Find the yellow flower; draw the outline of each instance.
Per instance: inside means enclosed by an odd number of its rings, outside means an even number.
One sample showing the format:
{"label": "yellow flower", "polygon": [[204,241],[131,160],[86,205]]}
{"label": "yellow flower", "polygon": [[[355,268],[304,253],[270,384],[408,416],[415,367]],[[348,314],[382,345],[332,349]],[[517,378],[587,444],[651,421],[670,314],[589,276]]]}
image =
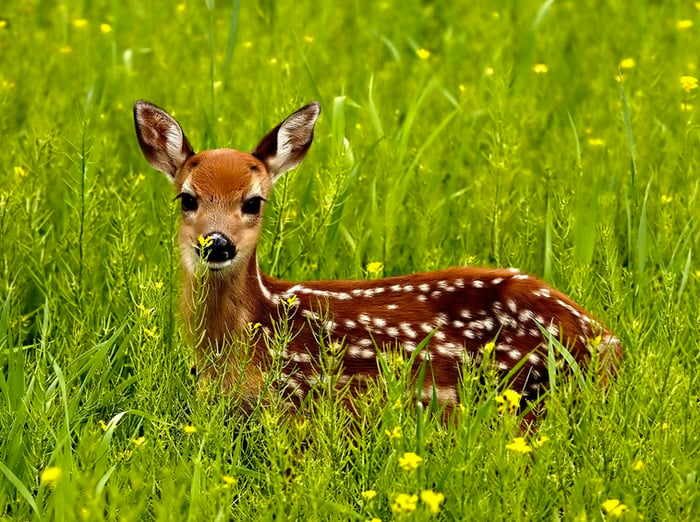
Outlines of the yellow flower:
{"label": "yellow flower", "polygon": [[7,27],[7,21],[5,20],[0,20],[0,29]]}
{"label": "yellow flower", "polygon": [[48,486],[52,488],[56,487],[62,476],[62,472],[61,468],[52,466],[44,469],[40,476],[40,483],[43,485]]}
{"label": "yellow flower", "polygon": [[680,108],[682,112],[690,112],[693,110],[694,106],[691,104],[683,102],[683,103],[680,104]]}
{"label": "yellow flower", "polygon": [[685,75],[680,77],[680,82],[681,86],[685,91],[689,93],[698,87],[698,79],[692,76]]}
{"label": "yellow flower", "polygon": [[146,442],[146,438],[143,436],[141,436],[139,437],[135,438],[131,441],[137,446],[143,446]]}
{"label": "yellow flower", "polygon": [[420,456],[413,452],[405,452],[399,459],[398,463],[401,468],[406,471],[413,471],[419,467],[423,460]]}
{"label": "yellow flower", "polygon": [[490,341],[483,346],[483,352],[484,356],[489,356],[493,351],[495,347],[495,343],[494,341]]}
{"label": "yellow flower", "polygon": [[101,23],[103,24],[100,24],[100,30],[104,35],[108,34],[112,32],[112,28],[109,24],[105,23]]}
{"label": "yellow flower", "polygon": [[372,275],[376,275],[380,273],[383,269],[384,268],[382,263],[377,261],[375,261],[367,264],[366,268],[368,273]]}
{"label": "yellow flower", "polygon": [[14,174],[16,178],[21,179],[25,177],[26,177],[27,173],[25,169],[23,167],[19,166],[15,166],[14,169]]}
{"label": "yellow flower", "polygon": [[185,434],[190,435],[197,433],[197,431],[198,431],[196,427],[192,425],[185,425],[182,429]]}
{"label": "yellow flower", "polygon": [[397,439],[401,438],[402,434],[401,426],[397,426],[390,430],[385,428],[385,435],[386,435],[388,439],[392,440],[393,439]]}
{"label": "yellow flower", "polygon": [[205,238],[204,236],[200,235],[197,240],[201,248],[205,248],[209,247],[213,243],[213,239],[210,235]]}
{"label": "yellow flower", "polygon": [[602,503],[603,510],[610,516],[619,517],[624,515],[630,509],[618,499],[609,499]]}
{"label": "yellow flower", "polygon": [[367,522],[381,522],[383,521],[379,518],[375,517],[372,518],[367,520]]}
{"label": "yellow flower", "polygon": [[514,452],[524,454],[528,453],[532,451],[532,447],[526,442],[524,437],[515,437],[512,442],[506,445],[505,448]]}
{"label": "yellow flower", "polygon": [[248,327],[251,332],[255,332],[256,331],[261,327],[261,323],[257,322],[255,323],[249,322],[248,325]]}
{"label": "yellow flower", "polygon": [[666,194],[662,194],[660,197],[660,199],[661,203],[666,204],[672,202],[672,196]]}
{"label": "yellow flower", "polygon": [[547,442],[549,441],[549,437],[545,436],[541,436],[540,438],[536,440],[533,444],[533,447],[538,448],[542,446]]}
{"label": "yellow flower", "polygon": [[596,147],[600,147],[605,145],[605,141],[603,139],[599,138],[589,138],[587,141],[590,146]]}
{"label": "yellow flower", "polygon": [[515,413],[519,407],[522,396],[520,393],[514,391],[509,389],[507,390],[501,395],[495,397],[495,401],[500,404],[497,411],[502,412],[507,411],[510,413]]}
{"label": "yellow flower", "polygon": [[644,466],[644,462],[640,459],[638,459],[633,463],[632,468],[634,471],[638,471],[642,469]]}
{"label": "yellow flower", "polygon": [[222,482],[224,483],[224,487],[227,488],[233,486],[237,484],[237,480],[236,478],[229,475],[223,475],[222,478]]}
{"label": "yellow flower", "polygon": [[156,339],[158,336],[158,331],[157,325],[155,325],[150,329],[144,327],[143,330],[146,335],[151,338]]}
{"label": "yellow flower", "polygon": [[534,65],[533,70],[536,74],[546,74],[548,71],[548,66],[543,63],[539,63]]}
{"label": "yellow flower", "polygon": [[417,506],[418,496],[401,493],[397,495],[391,507],[392,511],[397,514],[407,513],[415,511]]}
{"label": "yellow flower", "polygon": [[627,58],[623,59],[619,64],[620,69],[630,69],[635,67],[636,63],[635,59],[630,57],[631,58]]}
{"label": "yellow flower", "polygon": [[296,295],[293,295],[286,299],[287,304],[291,305],[295,305],[297,301],[297,299]]}
{"label": "yellow flower", "polygon": [[420,48],[416,50],[416,52],[417,56],[422,60],[428,60],[431,54],[429,51],[423,48]]}
{"label": "yellow flower", "polygon": [[440,504],[444,501],[445,497],[442,493],[437,493],[431,490],[424,490],[420,493],[420,497],[422,501],[429,509],[433,514],[438,514],[440,511]]}
{"label": "yellow flower", "polygon": [[495,71],[494,70],[492,67],[487,67],[484,72],[485,76],[489,77],[493,75]]}
{"label": "yellow flower", "polygon": [[103,431],[107,431],[108,427],[108,426],[104,421],[100,420],[99,423],[100,426]]}
{"label": "yellow flower", "polygon": [[77,19],[73,21],[73,26],[76,28],[83,28],[87,26],[88,22],[86,19]]}
{"label": "yellow flower", "polygon": [[682,30],[690,28],[693,26],[693,21],[689,19],[682,19],[677,22],[677,29]]}
{"label": "yellow flower", "polygon": [[306,34],[303,38],[305,42],[310,43],[312,43],[314,40],[313,36],[307,35]]}
{"label": "yellow flower", "polygon": [[176,8],[177,12],[180,13],[184,12],[186,8],[186,5],[183,3],[179,4],[178,4]]}
{"label": "yellow flower", "polygon": [[369,489],[371,490],[366,490],[361,493],[362,498],[366,501],[370,501],[376,497],[377,493],[375,490]]}

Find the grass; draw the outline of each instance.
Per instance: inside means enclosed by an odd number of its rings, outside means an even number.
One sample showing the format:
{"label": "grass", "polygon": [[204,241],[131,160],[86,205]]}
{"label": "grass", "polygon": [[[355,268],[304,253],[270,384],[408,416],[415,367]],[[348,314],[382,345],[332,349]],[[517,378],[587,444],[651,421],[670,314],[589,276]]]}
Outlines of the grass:
{"label": "grass", "polygon": [[[683,91],[679,77],[697,74],[700,14],[692,2],[481,2],[351,2],[343,4],[263,1],[161,3],[133,0],[126,2],[10,2],[0,13],[0,120],[4,149],[0,164],[0,518],[11,520],[77,519],[272,520],[461,519],[474,520],[697,520],[700,516],[699,301],[700,263],[697,90]],[[627,351],[620,373],[605,389],[594,378],[559,380],[547,398],[548,414],[535,432],[522,433],[519,420],[498,410],[494,390],[475,384],[480,369],[466,369],[458,421],[446,423],[413,401],[405,365],[396,360],[382,370],[383,379],[358,401],[359,414],[351,417],[324,385],[300,413],[288,413],[272,389],[245,414],[237,397],[221,397],[214,382],[197,388],[189,371],[195,355],[181,333],[178,315],[179,271],[174,238],[178,216],[167,180],[145,164],[134,134],[130,107],[143,97],[173,112],[197,149],[229,146],[247,150],[290,111],[315,98],[324,105],[314,144],[304,165],[278,182],[258,255],[265,271],[288,279],[367,277],[366,264],[380,261],[386,276],[463,264],[515,266],[544,277],[593,312],[623,339]],[[411,512],[410,497],[426,489],[445,495],[437,515],[420,499]],[[398,459],[409,451],[424,459],[415,471],[402,470]],[[521,436],[533,451],[524,454],[506,447]],[[407,514],[391,510],[401,493],[409,494]],[[625,503],[626,514],[605,503],[612,499]]]}

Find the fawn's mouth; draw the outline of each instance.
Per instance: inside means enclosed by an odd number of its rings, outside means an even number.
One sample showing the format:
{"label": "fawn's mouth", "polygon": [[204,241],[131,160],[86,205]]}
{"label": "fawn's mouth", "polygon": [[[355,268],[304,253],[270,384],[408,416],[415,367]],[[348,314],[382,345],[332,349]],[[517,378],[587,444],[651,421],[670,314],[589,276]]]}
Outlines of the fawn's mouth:
{"label": "fawn's mouth", "polygon": [[222,261],[212,261],[202,260],[202,264],[212,271],[219,271],[229,266],[233,263],[233,259],[229,259]]}

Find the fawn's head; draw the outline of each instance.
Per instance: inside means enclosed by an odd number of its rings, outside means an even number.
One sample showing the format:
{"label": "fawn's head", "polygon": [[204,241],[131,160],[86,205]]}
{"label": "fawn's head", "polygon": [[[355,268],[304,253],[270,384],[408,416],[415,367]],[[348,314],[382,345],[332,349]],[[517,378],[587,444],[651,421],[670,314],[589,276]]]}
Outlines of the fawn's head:
{"label": "fawn's head", "polygon": [[299,165],[311,145],[315,123],[320,111],[319,102],[312,102],[293,113],[266,135],[251,153],[228,149],[216,149],[195,153],[178,122],[165,111],[145,101],[137,101],[134,106],[134,116],[137,135],[143,154],[151,166],[167,175],[175,185],[182,208],[179,242],[184,266],[192,272],[200,261],[211,271],[219,271],[243,266],[255,250],[262,224],[262,210],[274,183],[283,173]]}

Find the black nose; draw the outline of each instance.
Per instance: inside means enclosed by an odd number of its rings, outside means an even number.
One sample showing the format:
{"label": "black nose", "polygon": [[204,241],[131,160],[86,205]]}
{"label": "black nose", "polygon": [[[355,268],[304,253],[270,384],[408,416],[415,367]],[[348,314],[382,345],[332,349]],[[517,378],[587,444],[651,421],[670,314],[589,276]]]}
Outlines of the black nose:
{"label": "black nose", "polygon": [[234,258],[236,254],[235,246],[231,243],[227,237],[220,233],[215,232],[206,236],[198,244],[197,249],[199,256],[208,262],[217,263],[228,261]]}

